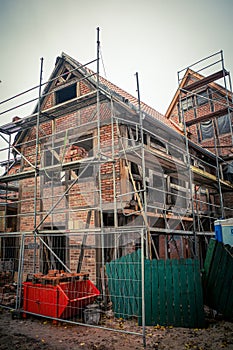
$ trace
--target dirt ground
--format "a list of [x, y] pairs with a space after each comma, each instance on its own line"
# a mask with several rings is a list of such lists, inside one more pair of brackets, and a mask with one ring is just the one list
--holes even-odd
[[[69, 349], [76, 350], [120, 350], [124, 349], [135, 350], [143, 349], [143, 344], [141, 336], [134, 335], [112, 331], [101, 328], [74, 325], [67, 323], [59, 323], [55, 324], [50, 320], [42, 318], [30, 317], [26, 319], [18, 318], [12, 318], [12, 313], [5, 309], [0, 309], [0, 350], [11, 350], [15, 349], [24, 350], [37, 350], [41, 349], [46, 350], [65, 350]], [[164, 327], [157, 326], [146, 328], [146, 349], [167, 349], [185, 350], [190, 349], [203, 350], [212, 349], [210, 350], [220, 349], [233, 350], [233, 323], [214, 319], [208, 319], [208, 327], [204, 329], [195, 329]], [[104, 327], [113, 327], [118, 330], [126, 330], [134, 332], [141, 332], [141, 328], [137, 326], [135, 321], [126, 321], [115, 319], [106, 319], [102, 321]]]

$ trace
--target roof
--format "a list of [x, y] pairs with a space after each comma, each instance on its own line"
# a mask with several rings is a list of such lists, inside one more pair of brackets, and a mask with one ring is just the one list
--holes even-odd
[[[42, 94], [41, 105], [42, 105], [54, 82], [59, 75], [62, 67], [66, 61], [71, 67], [71, 71], [76, 71], [89, 81], [95, 88], [97, 84], [97, 74], [89, 68], [86, 65], [97, 61], [94, 60], [84, 65], [65, 53], [63, 53], [57, 57], [54, 69], [47, 83], [44, 83], [45, 87]], [[101, 76], [99, 76], [99, 86], [102, 93], [119, 101], [129, 108], [132, 108], [138, 112], [138, 99], [122, 89]], [[14, 142], [15, 145], [20, 142], [27, 132], [25, 125], [28, 128], [33, 126], [36, 119], [38, 104], [34, 108], [33, 114], [15, 122], [14, 120], [3, 127], [1, 127], [1, 131], [5, 133], [17, 133]], [[170, 132], [177, 132], [180, 134], [184, 134], [180, 128], [174, 121], [170, 120], [150, 106], [140, 100], [140, 107], [142, 112], [151, 118], [151, 120], [156, 119], [160, 124], [169, 128]], [[41, 122], [49, 121], [49, 117], [44, 110], [40, 117]]]
[[[118, 95], [122, 97], [125, 102], [125, 103], [130, 104], [137, 108], [138, 108], [138, 99], [132, 95], [122, 89], [101, 76], [99, 78], [100, 86], [102, 90], [106, 90], [109, 94], [113, 94], [114, 96]], [[140, 105], [141, 111], [151, 116], [164, 124], [169, 127], [173, 129], [175, 128], [178, 132], [180, 131], [179, 126], [174, 123], [168, 119], [162, 114], [145, 103], [141, 101], [140, 100]], [[96, 84], [97, 80], [95, 75], [91, 74], [95, 73], [90, 69], [85, 66], [85, 67], [80, 63], [79, 62], [68, 55], [64, 53], [62, 53], [61, 58], [69, 63], [73, 66], [80, 67], [82, 67], [82, 72], [86, 72], [87, 75], [91, 75], [90, 81], [91, 79]]]

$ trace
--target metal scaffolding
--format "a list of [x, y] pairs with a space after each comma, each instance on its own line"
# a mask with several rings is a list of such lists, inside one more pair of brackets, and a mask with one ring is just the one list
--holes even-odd
[[[233, 137], [232, 128], [232, 110], [233, 112], [232, 88], [230, 74], [225, 68], [223, 53], [224, 52], [220, 51], [193, 64], [178, 72], [179, 96], [178, 110], [179, 114], [179, 120], [182, 124], [184, 129], [185, 140], [188, 157], [188, 163], [190, 182], [190, 190], [195, 192], [191, 195], [192, 201], [193, 223], [194, 236], [196, 237], [195, 232], [202, 230], [202, 216], [199, 211], [200, 209], [196, 202], [197, 198], [197, 193], [201, 191], [202, 187], [208, 188], [212, 177], [217, 185], [217, 194], [219, 198], [219, 210], [217, 210], [218, 218], [232, 217], [232, 204], [230, 201], [230, 207], [224, 205], [223, 193], [232, 192], [232, 180], [224, 174], [223, 168], [227, 166], [231, 174], [233, 169], [232, 154]], [[192, 137], [196, 144], [200, 144], [204, 148], [209, 150], [215, 155], [212, 163], [203, 162], [193, 156], [192, 147]], [[198, 179], [196, 175], [201, 172], [203, 176]], [[211, 218], [210, 211], [205, 217]], [[207, 166], [209, 174], [204, 174]], [[222, 138], [227, 136], [227, 142]], [[198, 182], [198, 189], [194, 188]]]
[[[173, 122], [141, 102], [138, 75], [136, 73], [138, 98], [134, 98], [99, 75], [100, 45], [98, 29], [97, 34], [97, 58], [82, 66], [66, 54], [57, 60], [57, 64], [50, 80], [42, 84], [43, 59], [41, 61], [40, 84], [14, 97], [23, 95], [35, 89], [39, 90], [36, 107], [33, 114], [21, 119], [17, 118], [0, 127], [0, 136], [7, 145], [8, 159], [1, 164], [6, 168], [0, 179], [0, 185], [3, 201], [0, 205], [1, 231], [18, 237], [23, 242], [18, 253], [19, 269], [17, 307], [20, 307], [23, 273], [29, 272], [30, 261], [33, 260], [33, 273], [58, 267], [70, 273], [88, 270], [92, 278], [102, 290], [103, 301], [106, 297], [105, 288], [102, 282], [106, 262], [119, 258], [134, 249], [142, 248], [142, 255], [150, 259], [186, 258], [199, 256], [203, 259], [205, 252], [199, 252], [207, 245], [209, 237], [214, 236], [214, 220], [220, 217], [232, 217], [233, 206], [224, 204], [224, 195], [233, 191], [233, 182], [225, 178], [223, 166], [232, 166], [222, 150], [218, 131], [214, 133], [214, 148], [207, 149], [206, 145], [192, 135], [192, 127], [213, 119], [217, 130], [217, 119], [227, 115], [232, 119], [232, 97], [230, 75], [224, 68], [223, 54], [215, 63], [221, 63], [223, 69], [204, 78], [199, 71], [193, 71], [193, 65], [178, 73], [179, 84], [176, 127]], [[212, 108], [206, 115], [198, 115], [197, 97], [206, 99]], [[203, 87], [211, 86], [214, 92], [212, 96], [202, 94]], [[94, 252], [95, 263], [90, 268], [86, 265]], [[144, 292], [144, 267], [142, 258], [142, 289]], [[217, 85], [215, 80], [224, 79], [224, 87]], [[95, 73], [88, 66], [94, 63], [98, 66]], [[192, 81], [187, 85], [182, 84], [187, 77]], [[4, 258], [4, 248], [1, 242], [1, 258]], [[85, 267], [85, 250], [89, 251]], [[231, 144], [232, 148], [232, 125], [230, 121]], [[196, 63], [205, 65], [206, 59]], [[206, 69], [215, 65], [207, 63]], [[33, 249], [33, 259], [28, 252]], [[187, 116], [192, 110], [193, 118]], [[1, 102], [10, 102], [13, 97]], [[14, 111], [9, 107], [5, 112]], [[51, 261], [46, 266], [44, 260]], [[183, 127], [178, 127], [179, 120]], [[216, 109], [212, 106], [223, 106]], [[15, 141], [11, 139], [16, 134]]]

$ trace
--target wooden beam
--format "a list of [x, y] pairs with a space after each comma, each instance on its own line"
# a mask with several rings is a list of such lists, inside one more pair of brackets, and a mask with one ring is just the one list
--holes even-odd
[[206, 85], [219, 79], [224, 77], [225, 76], [229, 74], [226, 70], [222, 70], [208, 76], [201, 79], [193, 83], [182, 88], [182, 92], [187, 93], [192, 91], [202, 86]]
[[191, 120], [186, 122], [186, 125], [187, 127], [201, 122], [204, 122], [211, 119], [225, 115], [229, 113], [229, 109], [228, 108], [224, 108], [224, 109], [219, 110], [205, 115]]
[[[179, 216], [172, 214], [168, 214], [170, 213], [166, 214], [167, 219], [170, 219], [178, 221], [193, 221], [193, 218], [191, 217], [183, 216]], [[124, 209], [122, 212], [125, 214], [133, 214], [139, 216], [143, 216], [143, 214], [141, 211], [137, 211], [130, 209]], [[159, 213], [151, 212], [147, 212], [145, 215], [149, 217], [155, 217], [159, 218], [164, 219], [164, 215]]]
[[[79, 259], [77, 269], [77, 273], [80, 273], [81, 271], [84, 254], [84, 251], [87, 239], [88, 233], [84, 233], [82, 242], [81, 247]], [[86, 227], [84, 228], [88, 229], [90, 225], [92, 213], [92, 210], [89, 210], [87, 214], [86, 225]]]

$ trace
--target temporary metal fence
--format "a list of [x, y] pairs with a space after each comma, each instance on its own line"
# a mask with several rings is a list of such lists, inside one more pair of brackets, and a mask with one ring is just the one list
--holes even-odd
[[[49, 234], [32, 234], [22, 233], [21, 235], [5, 234], [0, 235], [1, 248], [0, 281], [1, 286], [0, 302], [2, 307], [10, 308], [18, 315], [25, 317], [29, 315], [34, 315], [75, 324], [102, 328], [141, 336], [145, 346], [146, 342], [146, 326], [160, 325], [169, 326], [200, 327], [204, 326], [204, 312], [200, 269], [198, 260], [186, 259], [149, 260], [145, 258], [145, 249], [144, 245], [146, 232], [143, 228], [137, 229], [133, 232], [125, 229], [100, 232], [91, 231], [79, 233], [67, 233], [63, 231]], [[122, 320], [128, 325], [124, 328], [118, 326]]]
[[[102, 233], [98, 232], [68, 233], [63, 232], [40, 234], [35, 235], [26, 233], [20, 235], [10, 234], [0, 234], [1, 251], [0, 268], [0, 303], [2, 307], [13, 309], [15, 315], [26, 318], [30, 315], [38, 316], [64, 322], [95, 327], [142, 336], [145, 345], [145, 326], [144, 283], [144, 254], [140, 253], [141, 258], [131, 265], [132, 269], [139, 272], [133, 281], [130, 276], [125, 275], [126, 282], [131, 283], [132, 289], [140, 287], [141, 295], [136, 297], [139, 305], [140, 314], [135, 310], [128, 311], [119, 318], [114, 309], [113, 299], [120, 293], [116, 290], [116, 295], [111, 294], [108, 283], [114, 279], [116, 285], [121, 282], [116, 274], [109, 276], [106, 272], [106, 263], [121, 256], [126, 256], [141, 247], [143, 252], [144, 240], [144, 232], [142, 228], [131, 232], [108, 232]], [[126, 329], [118, 326], [122, 319], [130, 321]], [[128, 296], [120, 295], [124, 304], [128, 303]], [[13, 258], [4, 258], [4, 256], [11, 256]], [[133, 299], [135, 293], [131, 293]]]

